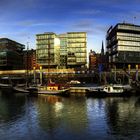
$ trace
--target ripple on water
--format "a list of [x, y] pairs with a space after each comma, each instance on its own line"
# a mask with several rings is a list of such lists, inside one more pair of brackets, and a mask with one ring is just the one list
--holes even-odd
[[140, 136], [140, 105], [138, 98], [103, 98], [105, 99], [77, 97], [64, 98], [53, 96], [49, 97], [27, 98], [18, 97], [14, 97], [11, 99], [0, 98], [0, 139], [12, 140], [11, 138], [16, 140], [29, 139], [38, 139], [63, 140], [67, 139], [68, 140], [73, 139], [71, 140], [86, 139], [112, 139], [110, 140], [117, 139], [138, 139]]

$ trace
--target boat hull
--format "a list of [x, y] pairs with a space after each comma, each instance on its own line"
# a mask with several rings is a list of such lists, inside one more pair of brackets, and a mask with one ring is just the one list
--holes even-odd
[[16, 93], [18, 93], [29, 94], [29, 91], [27, 89], [19, 87], [13, 87], [13, 91]]
[[128, 91], [119, 92], [119, 93], [114, 92], [108, 93], [104, 91], [94, 90], [87, 90], [86, 95], [88, 97], [128, 97], [132, 96], [132, 93]]
[[68, 93], [69, 89], [64, 89], [62, 90], [38, 90], [38, 94], [42, 94], [51, 95], [56, 95], [65, 96], [69, 96], [69, 91]]
[[36, 95], [40, 94], [49, 95], [58, 95], [65, 96], [69, 96], [69, 89], [55, 90], [41, 90], [40, 88], [36, 87], [30, 87], [26, 89], [28, 90], [30, 95]]

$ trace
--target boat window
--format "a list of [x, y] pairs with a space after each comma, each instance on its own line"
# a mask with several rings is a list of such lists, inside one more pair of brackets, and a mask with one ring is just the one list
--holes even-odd
[[110, 87], [108, 87], [108, 91], [110, 91]]
[[112, 87], [116, 90], [122, 89], [119, 87]]

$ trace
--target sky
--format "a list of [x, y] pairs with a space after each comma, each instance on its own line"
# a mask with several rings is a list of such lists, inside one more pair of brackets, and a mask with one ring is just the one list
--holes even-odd
[[0, 37], [5, 37], [14, 40], [27, 46], [27, 42], [29, 42], [29, 48], [36, 49], [36, 34], [47, 32], [53, 32], [58, 34], [75, 31], [87, 32], [87, 47], [88, 51], [91, 49], [97, 52], [100, 52], [103, 40], [105, 48], [105, 43], [106, 33], [108, 29], [111, 25], [115, 26], [118, 23], [126, 22], [127, 23], [131, 23], [135, 24], [140, 25], [140, 0], [0, 0]]

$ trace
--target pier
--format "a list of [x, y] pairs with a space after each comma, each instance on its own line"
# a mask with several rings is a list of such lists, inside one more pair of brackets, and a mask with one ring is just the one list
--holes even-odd
[[69, 89], [70, 95], [81, 95], [85, 96], [86, 92], [88, 88], [89, 87], [70, 87], [70, 91]]

